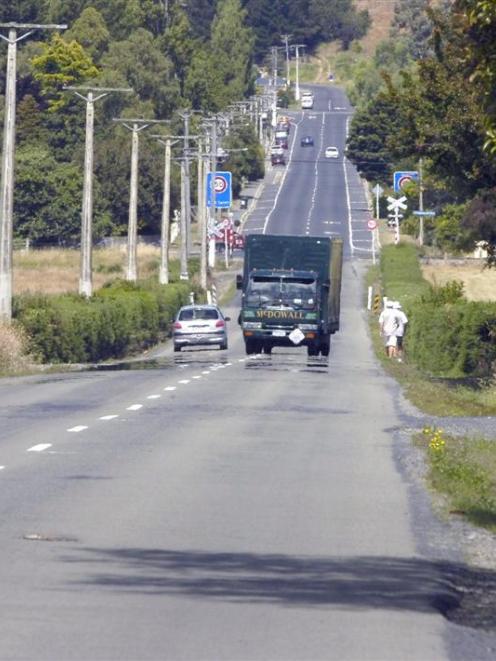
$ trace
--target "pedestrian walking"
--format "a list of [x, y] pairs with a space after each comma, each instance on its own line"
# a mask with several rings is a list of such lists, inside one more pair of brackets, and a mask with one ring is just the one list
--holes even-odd
[[399, 325], [399, 319], [396, 311], [393, 306], [393, 301], [387, 299], [386, 304], [379, 317], [380, 332], [384, 339], [386, 352], [386, 355], [391, 358], [397, 357], [397, 337], [396, 332]]
[[408, 319], [402, 308], [400, 301], [395, 301], [393, 305], [393, 309], [396, 313], [398, 324], [396, 331], [397, 344], [396, 349], [396, 355], [399, 362], [403, 362], [403, 342], [406, 324], [408, 323]]

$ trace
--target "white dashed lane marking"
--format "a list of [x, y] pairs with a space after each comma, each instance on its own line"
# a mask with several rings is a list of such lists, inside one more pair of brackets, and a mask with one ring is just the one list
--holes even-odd
[[197, 380], [202, 378], [202, 376], [200, 375], [196, 375], [192, 377], [192, 379]]
[[208, 370], [206, 370], [202, 372], [203, 375], [207, 375], [211, 372]]
[[53, 444], [38, 444], [34, 446], [33, 446], [26, 451], [28, 452], [41, 452], [53, 446], [51, 445]]
[[86, 429], [88, 429], [88, 426], [82, 425], [78, 425], [71, 428], [67, 429], [68, 432], [71, 432], [78, 433]]
[[147, 399], [157, 399], [161, 397], [161, 395], [159, 394], [153, 394], [148, 396], [147, 395]]
[[141, 404], [134, 404], [130, 406], [125, 410], [134, 411], [141, 409], [143, 405]]
[[180, 384], [185, 384], [183, 385], [190, 383], [190, 380], [186, 379], [184, 379], [177, 382]]
[[100, 417], [99, 419], [102, 420], [106, 421], [114, 419], [118, 417], [118, 415], [117, 414], [114, 414], [110, 415], [105, 415]]
[[5, 468], [4, 464], [3, 466], [2, 464], [0, 467], [0, 470], [4, 470]]
[[164, 391], [172, 391], [176, 390], [176, 386], [168, 386], [164, 388]]

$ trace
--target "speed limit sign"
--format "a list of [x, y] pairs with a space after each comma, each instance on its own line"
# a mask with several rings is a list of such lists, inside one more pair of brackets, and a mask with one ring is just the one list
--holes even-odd
[[369, 221], [368, 219], [367, 226], [370, 231], [371, 229], [371, 231], [376, 229], [377, 227], [377, 223], [374, 219], [370, 219]]

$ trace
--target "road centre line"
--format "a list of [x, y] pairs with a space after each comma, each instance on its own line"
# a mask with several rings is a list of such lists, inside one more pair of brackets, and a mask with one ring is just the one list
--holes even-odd
[[67, 429], [68, 432], [71, 432], [78, 433], [86, 429], [88, 429], [88, 426], [82, 425], [78, 425], [71, 428]]
[[34, 446], [33, 446], [26, 451], [28, 452], [41, 452], [53, 446], [51, 445], [53, 444], [38, 444]]
[[134, 404], [126, 408], [126, 410], [133, 411], [135, 411], [141, 409], [143, 405], [141, 404]]
[[101, 420], [105, 420], [105, 421], [114, 419], [120, 416], [116, 415], [118, 414], [112, 414], [110, 415], [105, 415], [100, 417], [99, 419]]

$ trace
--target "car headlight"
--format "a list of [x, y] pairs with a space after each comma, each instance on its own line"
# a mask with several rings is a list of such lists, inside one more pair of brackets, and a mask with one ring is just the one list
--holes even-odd
[[305, 331], [311, 331], [318, 330], [318, 325], [316, 324], [299, 324], [299, 326], [300, 330]]
[[262, 329], [262, 323], [260, 322], [243, 322], [242, 324], [242, 328], [248, 330]]

